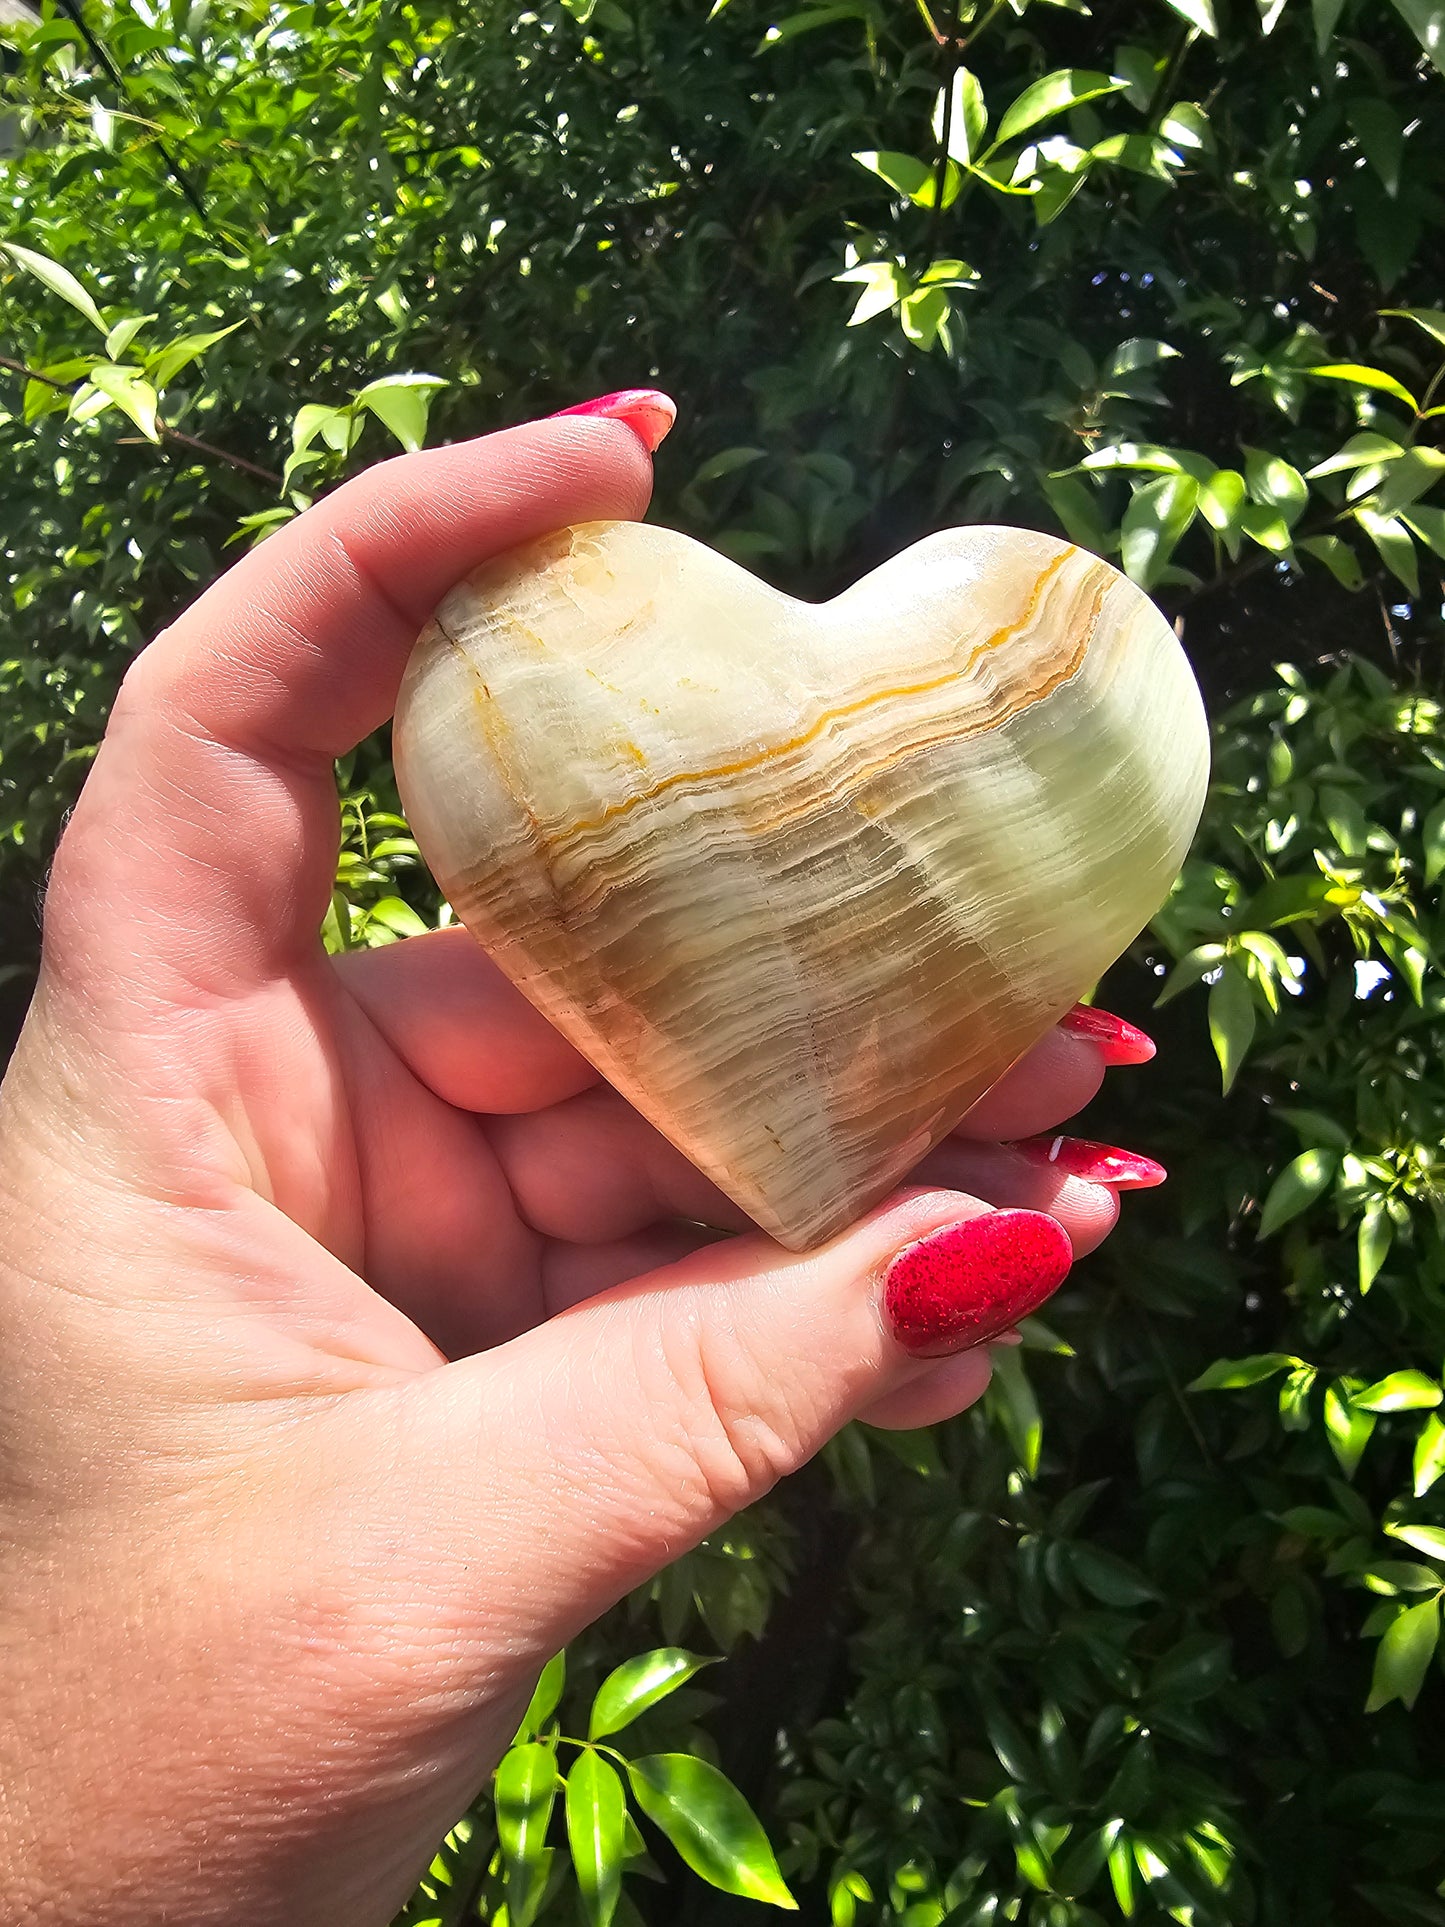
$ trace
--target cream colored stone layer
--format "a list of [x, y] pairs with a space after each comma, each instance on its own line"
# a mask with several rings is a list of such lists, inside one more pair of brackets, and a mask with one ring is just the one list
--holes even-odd
[[459, 916], [532, 1000], [634, 1104], [769, 1232], [796, 1249], [827, 1239], [888, 1191], [1128, 944], [1166, 896], [1199, 817], [1207, 775], [1207, 733], [1198, 691], [1172, 630], [1140, 590], [1099, 559], [1039, 533], [969, 528], [932, 536], [824, 606], [799, 604], [675, 531], [602, 522], [561, 532], [485, 566], [450, 594], [417, 644], [400, 697], [394, 738], [398, 779], [417, 840]]

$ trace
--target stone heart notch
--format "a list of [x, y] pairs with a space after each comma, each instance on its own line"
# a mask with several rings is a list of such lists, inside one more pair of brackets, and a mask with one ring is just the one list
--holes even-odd
[[613, 1085], [769, 1233], [796, 1250], [827, 1240], [887, 1193], [1128, 945], [1166, 896], [1198, 822], [1208, 774], [1208, 735], [1199, 693], [1174, 632], [1139, 589], [1094, 555], [1038, 532], [980, 526], [934, 534], [823, 606], [796, 602], [680, 533], [633, 523], [593, 523], [561, 531], [488, 562], [451, 593], [417, 643], [400, 694], [394, 737], [398, 786], [419, 846], [462, 921], [524, 992]]

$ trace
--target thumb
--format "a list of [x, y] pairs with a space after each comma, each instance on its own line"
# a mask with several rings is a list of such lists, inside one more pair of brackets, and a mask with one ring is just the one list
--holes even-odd
[[[959, 1193], [924, 1191], [894, 1202], [816, 1252], [795, 1255], [759, 1235], [724, 1241], [573, 1308], [505, 1345], [412, 1381], [409, 1443], [428, 1455], [425, 1544], [453, 1568], [451, 1600], [494, 1640], [506, 1629], [545, 1656], [609, 1606], [812, 1457], [846, 1421], [874, 1407], [896, 1424], [915, 1387], [930, 1418], [942, 1417], [930, 1379], [946, 1382], [945, 1402], [957, 1411], [983, 1393], [990, 1371], [984, 1346], [1052, 1294], [1073, 1261], [1069, 1237], [1052, 1218], [1030, 1211], [997, 1211]], [[408, 1513], [415, 1522], [416, 1483], [406, 1478]]]

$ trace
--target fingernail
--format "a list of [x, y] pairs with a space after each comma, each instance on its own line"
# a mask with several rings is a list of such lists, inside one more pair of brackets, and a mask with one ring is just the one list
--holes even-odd
[[1064, 1174], [1121, 1189], [1151, 1188], [1163, 1183], [1168, 1175], [1165, 1167], [1151, 1158], [1124, 1148], [1090, 1140], [1060, 1135], [1035, 1137], [1016, 1141], [1009, 1147], [1034, 1162], [1050, 1166]]
[[917, 1357], [943, 1356], [983, 1344], [1014, 1327], [1057, 1289], [1071, 1268], [1073, 1253], [1067, 1234], [1055, 1220], [1040, 1212], [998, 1209], [939, 1229], [898, 1252], [884, 1276], [883, 1308], [896, 1340], [907, 1351]]
[[645, 389], [635, 389], [617, 392], [556, 412], [552, 419], [570, 416], [589, 416], [620, 421], [634, 431], [650, 453], [656, 450], [673, 426], [677, 412], [676, 406], [670, 397], [660, 391]]
[[1142, 1029], [1106, 1011], [1076, 1003], [1060, 1020], [1060, 1028], [1073, 1035], [1082, 1037], [1098, 1048], [1106, 1064], [1113, 1066], [1145, 1063], [1156, 1055], [1156, 1045]]

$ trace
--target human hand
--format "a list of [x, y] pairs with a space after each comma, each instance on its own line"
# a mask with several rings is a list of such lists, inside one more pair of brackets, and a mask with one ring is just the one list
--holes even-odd
[[[318, 943], [338, 845], [332, 762], [386, 719], [413, 636], [445, 590], [486, 555], [574, 520], [640, 515], [651, 487], [645, 447], [619, 420], [562, 418], [383, 465], [343, 488], [240, 563], [136, 661], [53, 868], [37, 997], [0, 1097], [0, 1523], [3, 1569], [0, 1915], [49, 1923], [385, 1923], [509, 1739], [541, 1663], [595, 1615], [807, 1459], [850, 1417], [914, 1426], [962, 1409], [988, 1381], [986, 1349], [928, 1361], [915, 1351], [994, 1334], [1067, 1266], [1067, 1245], [1042, 1219], [982, 1219], [990, 1203], [1052, 1213], [1080, 1253], [1112, 1225], [1113, 1189], [1063, 1174], [1070, 1163], [986, 1141], [1048, 1130], [1096, 1090], [1109, 1050], [1063, 1026], [992, 1092], [902, 1194], [821, 1251], [799, 1257], [772, 1245], [610, 1090], [455, 929], [332, 961]], [[1013, 1281], [989, 1269], [970, 1220], [1011, 1231]], [[936, 1232], [894, 1275], [892, 1306], [934, 1322], [891, 1330], [884, 1308], [889, 1261]]]

